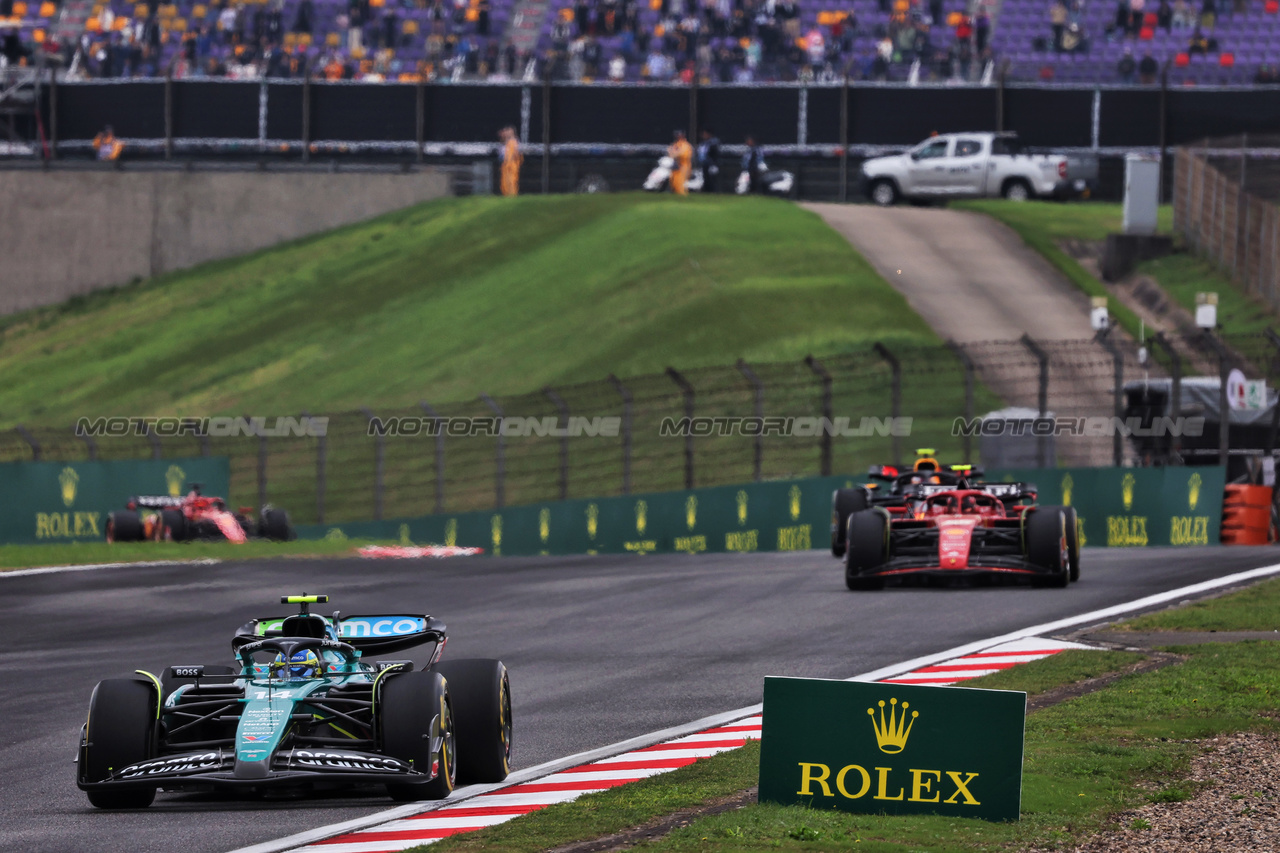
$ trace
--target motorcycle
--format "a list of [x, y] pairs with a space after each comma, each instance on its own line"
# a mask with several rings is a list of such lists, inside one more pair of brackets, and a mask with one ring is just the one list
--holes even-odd
[[[676, 168], [674, 158], [665, 155], [659, 159], [658, 164], [649, 174], [644, 183], [643, 190], [651, 192], [662, 192], [669, 188], [670, 179]], [[702, 190], [704, 181], [702, 170], [698, 168], [693, 168], [686, 183], [686, 189], [690, 192], [698, 192]]]
[[[783, 170], [769, 170], [763, 160], [759, 164], [758, 173], [759, 191], [766, 194], [781, 196], [790, 196], [794, 187], [794, 176], [791, 172]], [[750, 174], [745, 168], [739, 175], [735, 187], [736, 193], [741, 195], [750, 192]]]

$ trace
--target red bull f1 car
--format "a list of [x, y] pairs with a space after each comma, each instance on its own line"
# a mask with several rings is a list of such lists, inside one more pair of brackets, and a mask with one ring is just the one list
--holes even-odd
[[1022, 577], [1040, 585], [1062, 587], [1079, 578], [1079, 545], [1076, 513], [1072, 507], [1035, 505], [1035, 486], [1021, 483], [952, 486], [937, 484], [916, 484], [904, 492], [902, 505], [873, 506], [850, 513], [846, 523], [845, 577], [849, 590], [882, 589], [888, 579], [914, 576], [941, 578], [1000, 575]]
[[262, 538], [280, 541], [292, 540], [296, 535], [285, 510], [266, 505], [256, 515], [252, 507], [241, 507], [238, 512], [231, 512], [223, 498], [201, 495], [199, 483], [192, 484], [189, 494], [183, 497], [161, 496], [135, 496], [130, 498], [126, 510], [110, 513], [104, 530], [107, 542], [145, 541], [180, 541], [200, 539], [218, 539], [241, 544], [251, 538]]
[[[94, 689], [77, 756], [77, 783], [94, 806], [107, 809], [147, 807], [158, 791], [267, 790], [316, 790], [355, 786], [380, 786], [396, 801], [446, 798], [458, 782], [501, 782], [509, 773], [512, 737], [511, 696], [507, 671], [501, 661], [482, 659], [441, 662], [447, 633], [442, 621], [425, 615], [323, 616], [309, 613], [309, 604], [327, 602], [327, 596], [285, 596], [280, 601], [301, 605], [296, 615], [252, 620], [238, 630], [232, 642], [235, 666], [181, 665], [168, 667], [160, 677], [139, 670], [134, 677], [103, 680]], [[391, 654], [430, 643], [430, 660], [419, 670], [411, 660], [365, 660], [365, 654]]]

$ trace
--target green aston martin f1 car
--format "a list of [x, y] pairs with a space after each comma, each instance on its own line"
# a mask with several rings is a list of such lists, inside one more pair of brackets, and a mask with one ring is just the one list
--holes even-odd
[[[237, 666], [181, 665], [168, 667], [160, 677], [139, 670], [134, 677], [101, 681], [94, 689], [77, 759], [77, 784], [99, 808], [140, 808], [151, 804], [158, 788], [168, 791], [318, 789], [380, 784], [393, 799], [402, 801], [445, 798], [459, 782], [500, 782], [509, 773], [512, 737], [511, 696], [507, 672], [500, 660], [441, 661], [447, 635], [443, 622], [426, 615], [323, 616], [309, 612], [310, 605], [328, 601], [327, 595], [282, 596], [281, 603], [301, 605], [297, 615], [253, 620], [239, 628], [231, 643]], [[390, 654], [433, 643], [429, 662], [419, 670], [406, 660], [365, 661], [365, 654]]]

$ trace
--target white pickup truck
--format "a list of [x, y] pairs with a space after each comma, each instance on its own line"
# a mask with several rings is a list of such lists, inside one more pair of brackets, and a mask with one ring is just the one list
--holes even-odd
[[1040, 198], [1089, 197], [1097, 180], [1097, 159], [1072, 158], [1061, 154], [1034, 154], [1026, 152], [1013, 133], [976, 132], [935, 135], [901, 154], [869, 159], [862, 163], [861, 176], [867, 196], [878, 205], [889, 206], [901, 199], [922, 201], [966, 197], [1002, 197], [1013, 200]]

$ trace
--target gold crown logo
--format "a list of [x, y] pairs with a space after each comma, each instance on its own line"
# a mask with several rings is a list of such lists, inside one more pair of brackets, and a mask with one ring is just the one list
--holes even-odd
[[413, 544], [410, 538], [410, 529], [408, 524], [404, 523], [399, 525], [399, 541], [401, 545], [410, 546]]
[[798, 520], [801, 512], [801, 489], [796, 485], [792, 485], [789, 491], [789, 509], [792, 520]]
[[886, 723], [884, 710], [885, 703], [882, 699], [878, 703], [880, 711], [878, 724], [874, 708], [868, 708], [879, 749], [888, 754], [896, 754], [903, 751], [915, 720], [919, 715], [919, 711], [912, 711], [910, 722], [907, 718], [908, 703], [904, 701], [901, 707], [901, 716], [898, 715], [897, 698], [891, 698], [889, 717]]
[[167, 470], [165, 475], [170, 496], [175, 497], [180, 496], [186, 477], [184, 470], [176, 465], [171, 465]]
[[643, 500], [638, 500], [635, 505], [636, 527], [637, 535], [643, 536], [647, 526], [647, 502]]
[[501, 547], [502, 537], [503, 520], [501, 515], [496, 514], [491, 517], [491, 536], [492, 546], [495, 552]]
[[446, 522], [445, 529], [445, 545], [452, 547], [457, 545], [457, 522], [456, 518], [451, 518]]
[[68, 466], [62, 470], [59, 476], [61, 491], [61, 496], [65, 506], [70, 507], [74, 502], [76, 496], [79, 477], [78, 473], [72, 468]]
[[1189, 509], [1193, 511], [1197, 508], [1202, 484], [1202, 479], [1199, 473], [1195, 473], [1189, 478], [1188, 485], [1188, 497]]
[[1062, 506], [1070, 506], [1072, 501], [1072, 495], [1074, 483], [1073, 479], [1070, 474], [1065, 474], [1061, 482]]
[[589, 503], [586, 509], [587, 531], [589, 539], [594, 540], [597, 534], [599, 510], [598, 505], [594, 503]]
[[736, 495], [737, 511], [737, 518], [740, 526], [745, 525], [748, 517], [748, 496], [745, 490], [739, 490]]
[[698, 500], [696, 496], [692, 495], [687, 497], [685, 505], [686, 523], [689, 531], [693, 531], [696, 525]]
[[1122, 477], [1122, 498], [1125, 511], [1128, 512], [1132, 507], [1136, 482], [1135, 474], [1127, 473]]
[[539, 511], [539, 536], [542, 543], [546, 544], [548, 540], [550, 531], [550, 509], [545, 507]]

